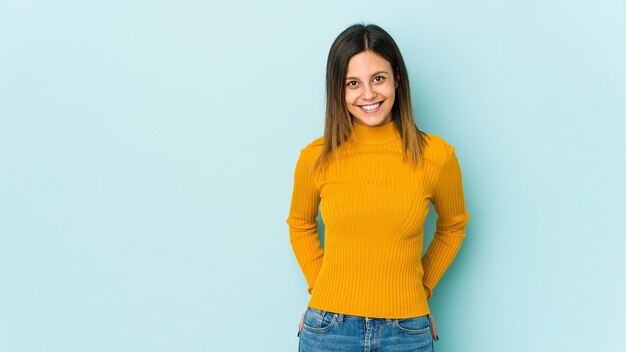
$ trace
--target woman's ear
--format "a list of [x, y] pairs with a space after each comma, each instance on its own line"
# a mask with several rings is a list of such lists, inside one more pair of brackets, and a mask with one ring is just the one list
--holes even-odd
[[400, 77], [398, 71], [396, 70], [394, 77], [395, 88], [397, 89], [399, 84]]

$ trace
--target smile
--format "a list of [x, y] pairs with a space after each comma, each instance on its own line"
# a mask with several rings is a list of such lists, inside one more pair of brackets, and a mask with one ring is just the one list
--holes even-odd
[[359, 108], [365, 112], [370, 113], [377, 112], [380, 108], [383, 102], [382, 101], [380, 102], [369, 105], [360, 105]]

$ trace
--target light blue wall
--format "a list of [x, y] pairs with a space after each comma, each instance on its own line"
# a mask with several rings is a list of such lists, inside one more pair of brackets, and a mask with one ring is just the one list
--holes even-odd
[[[300, 148], [323, 133], [325, 59], [332, 41], [347, 25], [362, 21], [379, 24], [395, 37], [408, 64], [419, 127], [454, 144], [462, 167], [468, 209], [472, 217], [462, 249], [435, 292], [431, 307], [439, 327], [438, 351], [624, 351], [625, 272], [626, 124], [626, 7], [623, 1], [291, 1], [17, 1], [0, 2], [0, 351], [297, 351], [297, 326], [310, 296], [290, 246], [287, 224], [294, 167]], [[430, 216], [426, 230], [432, 233], [435, 218]]]

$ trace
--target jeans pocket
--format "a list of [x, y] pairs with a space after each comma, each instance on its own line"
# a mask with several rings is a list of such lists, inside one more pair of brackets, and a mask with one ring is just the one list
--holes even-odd
[[311, 332], [322, 333], [330, 330], [336, 323], [336, 314], [329, 312], [309, 307], [308, 306], [304, 316], [302, 327], [304, 329]]
[[403, 333], [414, 334], [423, 334], [430, 333], [430, 322], [427, 315], [415, 317], [400, 319], [394, 319], [393, 323], [397, 330]]

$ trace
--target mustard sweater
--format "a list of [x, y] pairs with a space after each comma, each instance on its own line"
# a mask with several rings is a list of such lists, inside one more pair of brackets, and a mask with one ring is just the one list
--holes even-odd
[[[309, 307], [339, 313], [375, 318], [405, 318], [423, 315], [430, 312], [427, 301], [431, 296], [433, 289], [455, 257], [464, 238], [469, 215], [465, 208], [460, 167], [453, 147], [438, 136], [428, 134], [428, 145], [424, 150], [424, 165], [415, 169], [402, 160], [401, 138], [392, 121], [383, 125], [371, 127], [355, 123], [352, 137], [337, 150], [338, 160], [331, 160], [323, 174], [318, 168], [310, 175], [308, 170], [321, 151], [322, 137], [316, 139], [302, 149], [295, 168], [294, 181], [290, 212], [286, 221], [289, 226], [290, 242], [299, 265], [307, 282], [310, 295]], [[430, 201], [434, 204], [438, 216], [434, 237], [422, 258], [423, 228]], [[324, 249], [318, 235], [318, 205], [325, 225]]]

